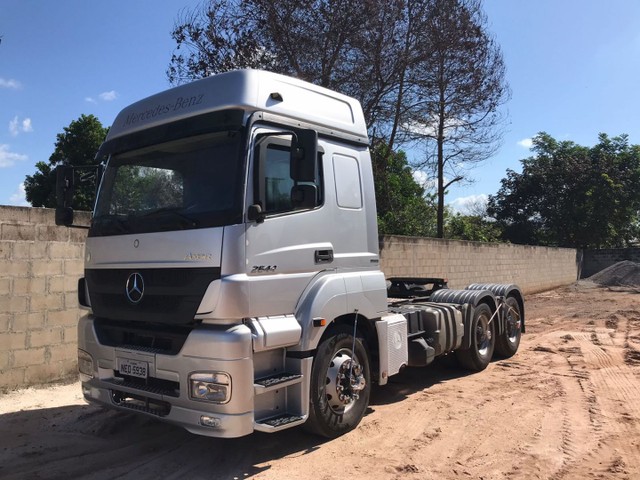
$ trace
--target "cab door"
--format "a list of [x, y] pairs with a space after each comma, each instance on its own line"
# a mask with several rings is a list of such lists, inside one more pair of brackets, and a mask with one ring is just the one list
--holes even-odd
[[303, 181], [295, 179], [295, 168], [292, 164], [291, 147], [295, 132], [258, 125], [252, 132], [251, 156], [247, 197], [249, 208], [246, 236], [246, 273], [249, 277], [250, 309], [256, 316], [261, 316], [293, 313], [299, 298], [313, 277], [324, 270], [333, 268], [333, 244], [332, 231], [325, 204], [325, 186], [321, 148], [316, 150], [317, 162], [314, 173]]

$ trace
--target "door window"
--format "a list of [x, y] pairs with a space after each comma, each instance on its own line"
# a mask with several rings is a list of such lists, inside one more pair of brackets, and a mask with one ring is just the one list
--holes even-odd
[[264, 214], [278, 214], [313, 208], [322, 205], [321, 157], [319, 153], [318, 168], [313, 182], [296, 182], [291, 177], [290, 151], [291, 135], [283, 134], [279, 135], [265, 135], [258, 138], [254, 156], [257, 160], [254, 166], [254, 199], [261, 207]]

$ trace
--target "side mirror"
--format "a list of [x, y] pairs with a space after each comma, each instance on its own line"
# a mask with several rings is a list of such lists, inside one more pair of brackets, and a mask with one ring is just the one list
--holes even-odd
[[56, 168], [56, 202], [55, 223], [59, 226], [72, 226], [74, 214], [71, 206], [73, 198], [74, 188], [74, 172], [73, 167], [61, 165]]
[[74, 214], [74, 210], [70, 207], [57, 207], [55, 213], [55, 221], [56, 225], [61, 226], [65, 226], [69, 227], [73, 224]]
[[316, 185], [310, 184], [300, 184], [292, 187], [291, 192], [291, 201], [295, 209], [311, 209], [317, 206], [317, 189]]
[[305, 182], [314, 182], [317, 169], [318, 134], [315, 130], [307, 129], [302, 130], [295, 130], [292, 140], [291, 149], [290, 176], [294, 181]]
[[97, 192], [97, 189], [103, 173], [103, 165], [97, 165], [77, 166], [63, 165], [59, 165], [56, 169], [56, 212], [55, 217], [56, 225], [78, 228], [90, 228], [86, 226], [73, 225], [74, 215], [73, 206], [76, 184], [85, 192], [86, 186], [95, 183], [94, 197]]
[[255, 221], [256, 223], [260, 223], [264, 222], [264, 215], [261, 206], [258, 204], [254, 204], [249, 206], [247, 214], [248, 221]]

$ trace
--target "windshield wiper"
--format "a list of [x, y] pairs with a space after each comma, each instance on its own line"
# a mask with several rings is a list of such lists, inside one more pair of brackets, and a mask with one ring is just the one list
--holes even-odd
[[110, 227], [115, 227], [121, 233], [130, 233], [131, 230], [129, 225], [126, 220], [126, 218], [121, 215], [113, 214], [104, 214], [106, 215], [101, 215], [92, 219], [92, 223], [97, 226], [98, 226], [100, 230], [107, 229]]
[[162, 216], [166, 214], [174, 215], [187, 222], [192, 227], [197, 227], [199, 223], [197, 220], [189, 216], [179, 212], [176, 207], [164, 207], [146, 213], [141, 215], [140, 218], [151, 218], [157, 216]]

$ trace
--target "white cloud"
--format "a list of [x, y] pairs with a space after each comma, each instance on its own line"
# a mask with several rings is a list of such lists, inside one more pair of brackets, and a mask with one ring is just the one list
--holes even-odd
[[30, 118], [25, 118], [20, 121], [17, 115], [9, 123], [9, 131], [12, 136], [16, 136], [20, 133], [24, 133], [33, 132], [33, 129]]
[[[407, 133], [420, 136], [437, 137], [438, 131], [438, 124], [437, 119], [434, 118], [430, 123], [424, 123], [413, 121], [408, 122], [402, 125], [402, 127]], [[455, 118], [453, 119], [446, 119], [444, 126], [444, 135], [445, 137], [449, 136], [449, 132], [454, 131], [464, 124], [461, 120]]]
[[429, 177], [428, 176], [424, 171], [420, 170], [414, 170], [412, 173], [413, 178], [415, 182], [419, 184], [421, 186], [425, 187], [429, 181]]
[[22, 87], [21, 83], [16, 80], [12, 79], [5, 79], [1, 77], [0, 78], [0, 88], [20, 89]]
[[9, 131], [11, 135], [15, 137], [19, 134], [18, 123], [18, 118], [16, 115], [9, 123]]
[[10, 196], [9, 201], [9, 205], [22, 206], [27, 206], [31, 205], [27, 202], [25, 190], [24, 183], [21, 183], [18, 187], [16, 191]]
[[533, 146], [532, 139], [530, 138], [526, 138], [517, 142], [518, 145], [524, 148], [529, 149]]
[[108, 102], [115, 100], [118, 96], [118, 93], [114, 90], [106, 91], [101, 93], [97, 95], [97, 99], [91, 96], [84, 97], [85, 102], [96, 104], [98, 103], [98, 100]]
[[107, 91], [99, 94], [99, 97], [104, 101], [112, 101], [116, 99], [118, 95], [116, 91], [112, 90], [111, 91]]
[[477, 213], [477, 210], [484, 208], [487, 204], [488, 198], [488, 194], [477, 194], [464, 197], [459, 197], [448, 203], [448, 205], [452, 208], [454, 212], [469, 215], [473, 215]]
[[22, 128], [23, 132], [32, 132], [33, 130], [30, 118], [24, 118], [22, 122]]
[[[430, 192], [437, 189], [437, 179], [425, 172], [421, 170], [413, 170], [412, 174], [414, 181], [423, 188], [426, 192]], [[446, 184], [446, 178], [445, 181]]]
[[0, 168], [8, 167], [13, 166], [16, 162], [20, 161], [24, 161], [28, 159], [28, 155], [20, 154], [16, 153], [9, 150], [9, 145], [5, 144], [0, 144]]

